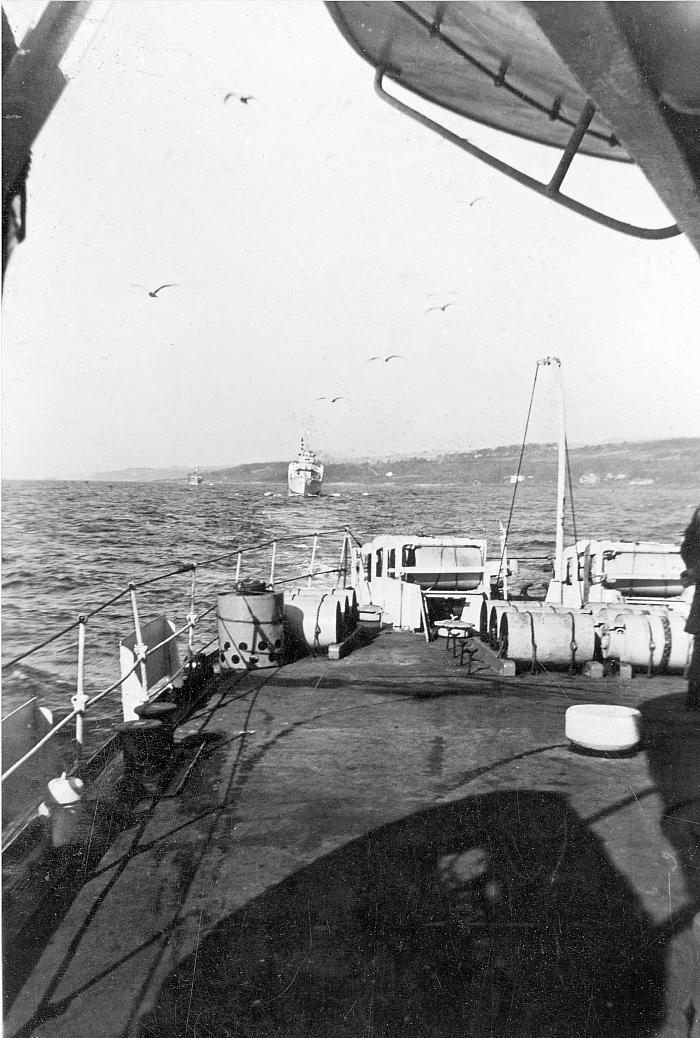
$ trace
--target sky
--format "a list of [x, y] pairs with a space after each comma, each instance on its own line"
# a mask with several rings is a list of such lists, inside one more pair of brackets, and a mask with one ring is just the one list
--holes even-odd
[[[521, 442], [537, 359], [551, 354], [561, 358], [570, 444], [700, 435], [697, 388], [700, 383], [698, 256], [684, 238], [646, 243], [605, 230], [526, 191], [383, 104], [374, 94], [372, 69], [345, 42], [321, 2], [115, 1], [36, 143], [29, 183], [28, 236], [10, 260], [2, 303], [2, 473], [5, 478], [80, 478], [121, 468], [224, 465], [293, 458], [303, 432], [323, 460], [464, 451]], [[638, 169], [579, 157], [564, 189], [623, 217], [653, 226], [673, 222]], [[558, 158], [552, 151], [450, 116], [449, 125], [491, 151], [548, 179]], [[535, 400], [530, 438], [544, 442], [556, 439], [555, 389], [543, 379]], [[5, 9], [16, 26], [34, 5], [8, 2]], [[254, 96], [248, 104], [224, 97], [229, 92]], [[164, 283], [173, 283], [154, 299], [145, 292]], [[399, 353], [389, 364], [367, 358]]]

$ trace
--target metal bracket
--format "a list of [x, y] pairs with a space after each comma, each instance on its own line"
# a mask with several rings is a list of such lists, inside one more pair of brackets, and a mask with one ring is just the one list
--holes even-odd
[[561, 193], [560, 188], [595, 112], [595, 106], [588, 100], [571, 135], [551, 180], [547, 183], [542, 182], [492, 155], [408, 105], [386, 91], [383, 82], [386, 70], [380, 68], [376, 70], [374, 81], [375, 89], [379, 97], [391, 106], [469, 154], [524, 186], [574, 212], [608, 228], [631, 236], [647, 240], [661, 240], [680, 235], [681, 231], [677, 224], [656, 228], [643, 227], [622, 221], [599, 211], [567, 195]]

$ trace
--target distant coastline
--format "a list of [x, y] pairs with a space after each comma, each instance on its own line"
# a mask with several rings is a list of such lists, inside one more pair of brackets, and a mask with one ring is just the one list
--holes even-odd
[[[467, 452], [401, 458], [389, 457], [361, 461], [327, 462], [326, 477], [328, 483], [406, 483], [441, 484], [471, 482], [496, 485], [510, 482], [518, 467], [520, 445], [510, 445]], [[598, 476], [595, 486], [612, 484], [618, 488], [639, 479], [651, 480], [660, 485], [697, 485], [700, 492], [700, 437], [650, 441], [624, 442], [581, 446], [569, 449], [572, 482], [577, 484], [582, 475], [594, 473]], [[288, 460], [275, 462], [254, 462], [232, 466], [199, 467], [205, 483], [286, 483]], [[557, 452], [555, 444], [531, 444], [526, 449], [521, 473], [523, 482], [549, 482], [556, 478]], [[91, 481], [110, 482], [168, 482], [185, 480], [189, 469], [171, 466], [167, 468], [136, 468], [97, 473], [85, 478]], [[390, 463], [391, 478], [385, 474]], [[586, 486], [585, 493], [595, 488]]]

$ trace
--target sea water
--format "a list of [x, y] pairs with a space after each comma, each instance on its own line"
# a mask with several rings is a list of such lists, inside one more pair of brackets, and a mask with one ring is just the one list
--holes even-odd
[[[276, 560], [276, 577], [285, 577], [308, 568], [313, 532], [347, 527], [360, 542], [382, 533], [471, 536], [488, 539], [492, 558], [500, 554], [499, 521], [507, 526], [513, 502], [513, 487], [506, 485], [372, 483], [324, 485], [323, 497], [305, 499], [288, 496], [282, 484], [206, 483], [193, 488], [184, 483], [13, 481], [3, 484], [2, 566], [3, 586], [2, 657], [4, 663], [45, 640], [128, 587], [129, 582], [169, 572], [188, 562], [221, 561], [198, 568], [194, 591], [197, 612], [215, 604], [217, 592], [230, 591], [235, 581], [236, 547], [281, 538]], [[697, 502], [695, 487], [634, 486], [620, 482], [574, 488], [574, 512], [567, 503], [566, 544], [576, 537], [660, 541], [678, 544]], [[69, 711], [77, 673], [77, 630], [73, 631], [3, 672], [3, 715], [35, 694], [58, 718]], [[555, 483], [519, 484], [510, 524], [509, 555], [522, 560], [515, 588], [525, 583], [545, 585], [550, 575], [555, 533], [556, 489]], [[124, 595], [114, 605], [89, 621], [86, 628], [86, 693], [92, 696], [119, 677], [118, 642], [134, 629], [129, 595]], [[141, 621], [164, 612], [180, 627], [190, 607], [191, 573], [184, 573], [153, 584], [137, 592]], [[100, 703], [91, 722], [93, 738], [122, 718], [118, 691]], [[342, 533], [320, 539], [314, 568], [338, 565]], [[246, 557], [241, 577], [270, 578], [270, 547]], [[215, 610], [198, 631], [198, 645], [216, 637]]]

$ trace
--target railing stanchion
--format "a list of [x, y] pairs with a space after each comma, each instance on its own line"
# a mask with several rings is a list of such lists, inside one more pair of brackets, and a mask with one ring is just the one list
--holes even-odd
[[272, 586], [274, 584], [274, 580], [275, 566], [277, 545], [277, 541], [273, 541], [272, 545], [271, 560], [270, 575], [269, 582]]
[[192, 575], [190, 591], [190, 609], [187, 615], [188, 631], [188, 648], [190, 656], [193, 656], [194, 642], [194, 631], [196, 623], [195, 603], [196, 575], [197, 567], [195, 563], [192, 570]]
[[308, 583], [308, 587], [311, 587], [316, 554], [318, 541], [318, 532], [314, 536], [313, 544], [309, 569]]
[[129, 587], [133, 616], [135, 635], [136, 639], [133, 651], [139, 662], [139, 667], [142, 686], [144, 695], [147, 695], [148, 687], [146, 665], [146, 656], [147, 646], [143, 643], [141, 630], [136, 595], [136, 591], [134, 583], [130, 582]]
[[83, 721], [87, 699], [84, 690], [85, 639], [87, 617], [82, 613], [78, 618], [78, 661], [77, 670], [76, 693], [71, 699], [71, 703], [76, 714], [76, 756], [78, 760], [81, 758], [84, 744], [84, 726]]
[[347, 568], [348, 546], [348, 536], [347, 531], [344, 534], [342, 542], [338, 573], [337, 586], [345, 586], [347, 583]]

